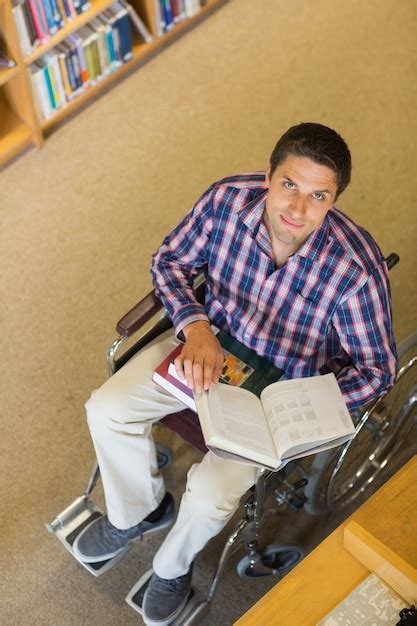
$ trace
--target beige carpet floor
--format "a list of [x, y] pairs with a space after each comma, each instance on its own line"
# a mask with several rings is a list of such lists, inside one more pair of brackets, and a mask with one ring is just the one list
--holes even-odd
[[[0, 381], [1, 518], [0, 553], [0, 623], [7, 625], [90, 625], [117, 626], [140, 623], [140, 618], [124, 603], [124, 595], [148, 566], [161, 537], [155, 536], [134, 548], [124, 562], [99, 581], [88, 576], [44, 529], [44, 525], [81, 493], [93, 459], [82, 403], [106, 377], [105, 348], [113, 340], [115, 321], [150, 289], [149, 258], [164, 236], [212, 181], [227, 174], [264, 168], [277, 138], [289, 125], [310, 119], [333, 126], [347, 139], [354, 157], [353, 182], [338, 205], [373, 232], [385, 253], [396, 250], [402, 261], [392, 274], [395, 327], [399, 339], [416, 328], [417, 100], [417, 3], [413, 0], [233, 0], [54, 132], [40, 151], [30, 150], [0, 173], [0, 235], [2, 362]], [[232, 623], [273, 581], [249, 582], [238, 579], [231, 565], [207, 623], [224, 626]], [[292, 517], [280, 516], [272, 534], [277, 542], [291, 541], [311, 548], [337, 519], [312, 519], [301, 513], [296, 524]], [[175, 440], [176, 463], [166, 471], [168, 485], [179, 499], [187, 468], [196, 455]], [[218, 538], [205, 549], [196, 566], [196, 585], [206, 586], [222, 542]]]

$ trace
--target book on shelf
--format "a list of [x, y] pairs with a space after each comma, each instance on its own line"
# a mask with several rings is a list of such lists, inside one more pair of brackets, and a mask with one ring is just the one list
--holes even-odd
[[[71, 100], [106, 76], [115, 71], [124, 63], [132, 58], [131, 12], [127, 3], [115, 2], [102, 13], [70, 35], [45, 54], [30, 68], [33, 90], [40, 118], [48, 119], [56, 109], [64, 107]], [[147, 35], [145, 30], [143, 36]]]
[[7, 68], [12, 68], [16, 66], [16, 65], [15, 61], [10, 58], [3, 50], [4, 49], [0, 48], [0, 67]]
[[[220, 379], [222, 383], [251, 389], [259, 394], [265, 386], [280, 379], [283, 371], [229, 335], [213, 327], [213, 329], [224, 351], [224, 361]], [[177, 345], [163, 360], [155, 370], [153, 380], [177, 397], [193, 410], [197, 410], [193, 393], [184, 380], [180, 378], [176, 371], [174, 360], [181, 352], [183, 345], [179, 340]]]
[[153, 38], [147, 27], [145, 25], [143, 21], [139, 16], [134, 7], [125, 0], [120, 0], [120, 4], [126, 8], [128, 12], [130, 18], [137, 31], [143, 40], [147, 43], [151, 43], [153, 40]]
[[163, 34], [169, 32], [178, 23], [186, 19], [194, 16], [198, 13], [205, 2], [201, 0], [154, 0], [154, 9], [156, 20], [157, 32], [158, 36], [162, 36]]
[[45, 43], [62, 28], [69, 21], [75, 18], [90, 7], [89, 0], [13, 0], [13, 13], [23, 54], [28, 55], [38, 46]]

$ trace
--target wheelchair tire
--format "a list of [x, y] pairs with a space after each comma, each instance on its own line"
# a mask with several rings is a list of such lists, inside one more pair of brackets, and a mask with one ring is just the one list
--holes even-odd
[[366, 492], [379, 474], [383, 471], [385, 480], [390, 476], [389, 463], [409, 433], [417, 419], [417, 332], [407, 337], [398, 347], [398, 352], [400, 367], [394, 387], [384, 396], [377, 400], [370, 410], [353, 417], [358, 430], [354, 438], [340, 448], [332, 449], [316, 455], [313, 459], [304, 493], [307, 499], [304, 506], [307, 512], [313, 515], [317, 515], [344, 508]]
[[252, 562], [251, 556], [246, 555], [237, 563], [236, 568], [238, 574], [243, 578], [248, 578], [253, 579], [268, 576], [272, 576], [281, 577], [293, 568], [305, 555], [305, 551], [299, 547], [293, 546], [283, 546], [271, 544], [260, 550], [261, 564], [258, 566]]
[[158, 469], [161, 470], [167, 467], [171, 462], [173, 458], [173, 454], [171, 449], [156, 442], [156, 449], [157, 457]]

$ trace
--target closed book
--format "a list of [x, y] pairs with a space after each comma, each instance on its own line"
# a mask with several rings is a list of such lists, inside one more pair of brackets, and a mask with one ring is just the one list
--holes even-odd
[[22, 6], [29, 35], [30, 41], [33, 47], [39, 44], [39, 40], [34, 23], [32, 13], [30, 9], [28, 0], [24, 0]]
[[64, 25], [64, 17], [63, 13], [58, 5], [57, 0], [50, 0], [54, 21], [57, 27], [57, 29], [61, 29]]
[[51, 75], [48, 67], [43, 60], [40, 60], [39, 63], [41, 65], [49, 98], [52, 109], [54, 110], [58, 108], [57, 102], [55, 100], [54, 91], [52, 86]]
[[169, 0], [160, 0], [161, 6], [161, 13], [163, 14], [164, 18], [165, 25], [164, 28], [165, 31], [169, 31], [173, 28], [174, 24], [174, 21], [173, 14], [171, 6], [171, 1]]
[[59, 62], [58, 54], [54, 49], [50, 52], [46, 53], [43, 57], [43, 59], [47, 64], [50, 75], [51, 83], [55, 100], [59, 108], [65, 106], [66, 102], [65, 90], [62, 79]]
[[147, 43], [151, 43], [153, 40], [153, 38], [149, 31], [146, 27], [143, 21], [138, 14], [132, 5], [125, 0], [120, 0], [120, 4], [126, 8], [128, 12], [130, 18], [137, 31], [143, 40]]
[[25, 56], [29, 54], [32, 50], [32, 45], [29, 34], [27, 25], [25, 20], [24, 11], [22, 6], [23, 0], [16, 0], [13, 2], [13, 6], [12, 10], [15, 22], [20, 44], [22, 51]]
[[65, 40], [56, 47], [60, 54], [64, 56], [68, 79], [71, 92], [70, 95], [70, 99], [74, 96], [78, 88], [77, 82], [75, 78], [73, 65], [71, 57], [71, 49], [69, 44]]
[[31, 78], [32, 85], [35, 95], [35, 99], [40, 119], [47, 119], [51, 117], [53, 113], [53, 109], [51, 103], [45, 78], [43, 67], [36, 63], [30, 66]]
[[39, 20], [40, 25], [42, 32], [42, 42], [46, 42], [50, 37], [50, 33], [48, 23], [44, 6], [42, 0], [33, 0]]
[[73, 90], [70, 83], [67, 65], [67, 51], [61, 46], [55, 46], [58, 53], [58, 57], [61, 75], [65, 93], [66, 100], [69, 101], [73, 98]]
[[50, 35], [56, 33], [58, 29], [56, 24], [54, 18], [53, 8], [50, 0], [40, 0], [44, 9], [45, 14], [48, 27]]
[[129, 16], [127, 9], [118, 2], [116, 2], [110, 7], [110, 11], [114, 12], [116, 20], [115, 24], [119, 32], [121, 51], [121, 56], [124, 63], [132, 58], [132, 41]]
[[164, 32], [165, 21], [164, 21], [160, 3], [160, 0], [154, 0], [153, 3], [154, 7], [154, 11], [156, 26], [157, 35], [162, 36]]
[[106, 75], [110, 73], [111, 69], [111, 64], [107, 50], [106, 31], [106, 27], [97, 17], [88, 24], [94, 29], [98, 36], [97, 42], [98, 44], [99, 62], [101, 67], [102, 73]]
[[106, 51], [111, 72], [117, 67], [116, 64], [117, 59], [116, 58], [113, 41], [112, 28], [107, 18], [103, 15], [98, 15], [97, 19], [103, 26], [105, 35]]
[[74, 63], [74, 56], [76, 59], [76, 67], [77, 69], [79, 86], [88, 86], [90, 77], [88, 70], [83, 38], [80, 36], [80, 32], [76, 32], [68, 37], [67, 39], [71, 46], [73, 51], [73, 65]]

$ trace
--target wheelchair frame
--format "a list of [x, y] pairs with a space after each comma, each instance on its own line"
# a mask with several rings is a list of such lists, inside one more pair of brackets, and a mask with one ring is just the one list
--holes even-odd
[[[237, 569], [241, 576], [255, 578], [268, 575], [281, 576], [291, 569], [304, 555], [304, 550], [296, 546], [280, 546], [274, 544], [261, 549], [258, 544], [262, 526], [265, 520], [275, 514], [276, 508], [265, 510], [266, 491], [273, 491], [277, 504], [297, 511], [303, 507], [311, 514], [324, 512], [346, 504], [361, 494], [388, 462], [378, 463], [374, 476], [352, 498], [337, 502], [332, 497], [332, 490], [337, 476], [344, 464], [357, 436], [365, 430], [380, 403], [381, 398], [359, 416], [354, 438], [335, 452], [331, 450], [315, 455], [311, 468], [313, 478], [309, 486], [309, 477], [300, 460], [290, 462], [278, 472], [261, 469], [256, 483], [245, 500], [244, 515], [227, 539], [207, 592], [204, 596], [195, 593], [175, 624], [192, 625], [208, 610], [229, 558], [243, 543], [246, 547], [246, 555], [238, 562]], [[172, 325], [159, 300], [152, 291], [123, 317], [116, 326], [119, 335], [106, 352], [110, 376], [121, 367], [137, 352]], [[129, 548], [116, 557], [100, 563], [84, 563], [77, 558], [72, 549], [76, 537], [96, 516], [104, 514], [90, 498], [99, 477], [99, 467], [95, 462], [84, 493], [46, 526], [87, 570], [95, 576], [99, 576], [107, 571], [123, 558]], [[308, 506], [308, 502], [313, 499], [312, 486], [317, 491], [320, 479], [330, 462], [333, 469], [330, 480], [326, 485], [324, 505], [320, 507]], [[141, 612], [141, 599], [152, 570], [142, 576], [125, 599], [136, 611]], [[407, 347], [415, 353], [400, 370], [396, 380], [396, 384], [405, 376], [417, 372], [417, 332], [408, 342]], [[411, 424], [411, 417], [416, 418], [417, 383], [403, 404], [407, 406], [407, 424]], [[158, 462], [161, 469], [170, 462], [170, 451], [157, 444]], [[396, 254], [390, 254], [386, 261], [390, 269], [400, 259]], [[203, 280], [196, 283], [197, 295], [201, 300], [204, 288]], [[139, 336], [130, 347], [121, 352], [128, 339], [133, 338], [140, 331]], [[397, 436], [395, 450], [402, 441], [402, 433], [394, 432]], [[168, 426], [178, 433], [178, 429], [169, 424], [169, 416], [160, 421], [168, 421]], [[294, 480], [294, 473], [300, 473], [299, 479]], [[190, 442], [202, 452], [202, 447]]]

